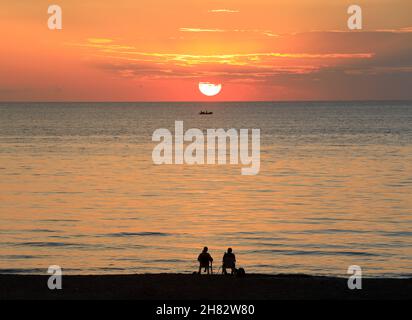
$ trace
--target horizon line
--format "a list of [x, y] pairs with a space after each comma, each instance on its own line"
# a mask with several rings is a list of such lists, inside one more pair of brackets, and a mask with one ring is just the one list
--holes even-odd
[[0, 100], [0, 103], [270, 103], [303, 102], [412, 102], [412, 98], [410, 99], [355, 99], [351, 100], [347, 99], [332, 99], [294, 100], [293, 99], [289, 100], [221, 100], [213, 101], [191, 100], [169, 100], [171, 101], [162, 100], [156, 101], [158, 100], [124, 100], [126, 101], [118, 100], [108, 100], [104, 101], [100, 100], [37, 100], [14, 100], [10, 101], [4, 100], [5, 101]]

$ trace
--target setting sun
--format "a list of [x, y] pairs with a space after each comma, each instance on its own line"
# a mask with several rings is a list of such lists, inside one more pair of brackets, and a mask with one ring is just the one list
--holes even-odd
[[221, 92], [222, 86], [221, 84], [215, 84], [207, 82], [200, 82], [199, 85], [199, 89], [201, 93], [207, 96], [215, 96]]

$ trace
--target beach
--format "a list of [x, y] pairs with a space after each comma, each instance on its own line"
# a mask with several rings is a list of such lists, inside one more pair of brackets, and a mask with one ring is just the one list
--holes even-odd
[[117, 299], [140, 300], [303, 300], [359, 300], [382, 299], [397, 299], [408, 300], [412, 299], [412, 279], [367, 278], [362, 280], [362, 290], [348, 290], [347, 279], [334, 277], [322, 277], [303, 275], [267, 275], [251, 274], [241, 278], [219, 275], [163, 274], [142, 274], [140, 275], [105, 275], [63, 276], [62, 290], [49, 290], [47, 286], [48, 275], [0, 275], [0, 300], [25, 299], [70, 299]]

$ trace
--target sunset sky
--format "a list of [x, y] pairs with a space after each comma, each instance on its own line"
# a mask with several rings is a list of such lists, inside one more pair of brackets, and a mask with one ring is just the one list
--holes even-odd
[[[56, 1], [34, 0], [2, 1], [0, 7], [0, 101], [162, 101], [279, 100], [319, 100], [412, 99], [412, 0], [360, 0], [356, 2], [340, 0], [204, 0], [62, 0]], [[347, 27], [347, 8], [352, 4], [359, 4], [363, 10], [363, 31], [350, 31]], [[49, 30], [47, 26], [48, 15], [47, 9], [50, 4], [59, 4], [63, 11], [63, 30]], [[215, 82], [223, 85], [222, 93], [214, 97], [206, 97], [198, 91], [198, 82]]]

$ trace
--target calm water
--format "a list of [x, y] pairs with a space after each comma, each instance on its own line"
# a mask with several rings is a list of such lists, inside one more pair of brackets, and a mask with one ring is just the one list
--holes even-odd
[[[349, 265], [360, 265], [367, 276], [377, 275], [411, 276], [412, 270], [412, 103], [313, 103], [153, 104], [91, 104], [22, 104], [0, 103], [0, 273], [44, 273], [49, 265], [57, 264], [63, 267], [66, 273], [94, 273], [193, 272], [197, 267], [196, 258], [202, 247], [208, 245], [216, 261], [216, 269], [226, 246], [233, 246], [239, 263], [247, 272], [345, 275]], [[156, 166], [152, 164], [151, 153], [154, 146], [151, 137], [154, 130], [161, 127], [173, 129], [175, 120], [183, 120], [186, 128], [261, 128], [261, 173], [257, 176], [240, 176], [240, 166]], [[213, 116], [200, 117], [197, 112], [206, 108], [214, 112]]]

